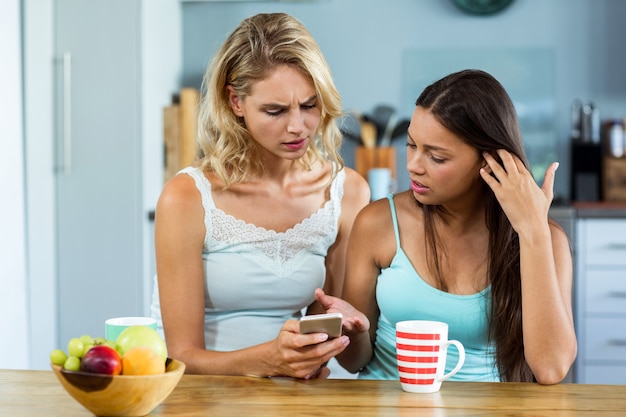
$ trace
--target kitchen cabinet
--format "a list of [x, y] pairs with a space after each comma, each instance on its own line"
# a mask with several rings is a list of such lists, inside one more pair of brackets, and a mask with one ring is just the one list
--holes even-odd
[[64, 346], [70, 338], [85, 334], [104, 336], [104, 319], [115, 316], [142, 314], [142, 194], [139, 77], [140, 71], [139, 2], [135, 0], [86, 1], [80, 0], [57, 0], [55, 4], [56, 114], [56, 208], [58, 315], [59, 342]]
[[593, 383], [626, 384], [626, 218], [579, 218], [576, 222], [576, 238], [577, 248], [575, 285], [576, 307], [575, 315], [578, 341], [578, 355], [576, 363], [576, 383]]

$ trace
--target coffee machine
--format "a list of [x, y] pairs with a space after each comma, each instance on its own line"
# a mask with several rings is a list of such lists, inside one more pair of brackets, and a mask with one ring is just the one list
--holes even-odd
[[601, 201], [603, 197], [603, 173], [602, 168], [603, 150], [600, 138], [600, 122], [599, 111], [592, 102], [583, 103], [579, 100], [575, 100], [572, 105], [571, 160], [571, 201]]
[[602, 147], [600, 143], [591, 143], [572, 141], [571, 152], [571, 200], [580, 202], [599, 201], [603, 200], [602, 183], [603, 185], [602, 170]]

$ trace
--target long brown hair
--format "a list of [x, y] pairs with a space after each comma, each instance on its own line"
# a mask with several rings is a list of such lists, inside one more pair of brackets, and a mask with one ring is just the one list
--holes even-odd
[[[464, 70], [449, 75], [428, 86], [417, 99], [416, 105], [428, 109], [441, 124], [479, 152], [488, 152], [494, 155], [496, 149], [504, 149], [519, 157], [523, 162], [528, 167], [517, 116], [513, 103], [502, 85], [488, 73], [478, 70]], [[489, 233], [488, 281], [491, 286], [491, 305], [489, 313], [489, 338], [495, 345], [495, 359], [502, 381], [534, 381], [534, 376], [525, 360], [522, 327], [522, 307], [519, 239], [491, 189], [484, 184], [485, 220]], [[445, 283], [440, 271], [438, 249], [441, 250], [434, 224], [434, 217], [441, 211], [441, 207], [423, 205], [427, 246], [433, 256], [433, 268], [439, 282]]]

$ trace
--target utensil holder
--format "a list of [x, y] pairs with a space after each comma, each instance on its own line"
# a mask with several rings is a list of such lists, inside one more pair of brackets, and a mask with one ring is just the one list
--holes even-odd
[[373, 148], [360, 146], [355, 149], [355, 170], [367, 180], [369, 170], [373, 168], [388, 168], [391, 170], [392, 178], [396, 180], [396, 155], [394, 147], [375, 147]]

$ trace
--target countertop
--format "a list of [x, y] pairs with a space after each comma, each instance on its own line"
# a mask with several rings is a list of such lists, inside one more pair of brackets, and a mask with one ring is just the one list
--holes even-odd
[[[398, 381], [336, 379], [303, 381], [286, 378], [262, 378], [184, 375], [178, 385], [165, 401], [149, 414], [153, 416], [266, 416], [270, 417], [290, 416], [340, 416], [344, 417], [393, 416], [492, 416], [515, 416], [552, 417], [556, 416], [623, 417], [626, 409], [626, 386], [611, 385], [562, 384], [547, 386], [529, 383], [444, 382], [439, 392], [430, 394], [414, 394], [403, 392]], [[0, 370], [0, 415], [18, 417], [45, 415], [49, 417], [94, 417], [90, 413], [66, 393], [51, 371]]]
[[571, 207], [575, 212], [575, 217], [588, 218], [613, 218], [626, 217], [626, 202], [572, 202]]

